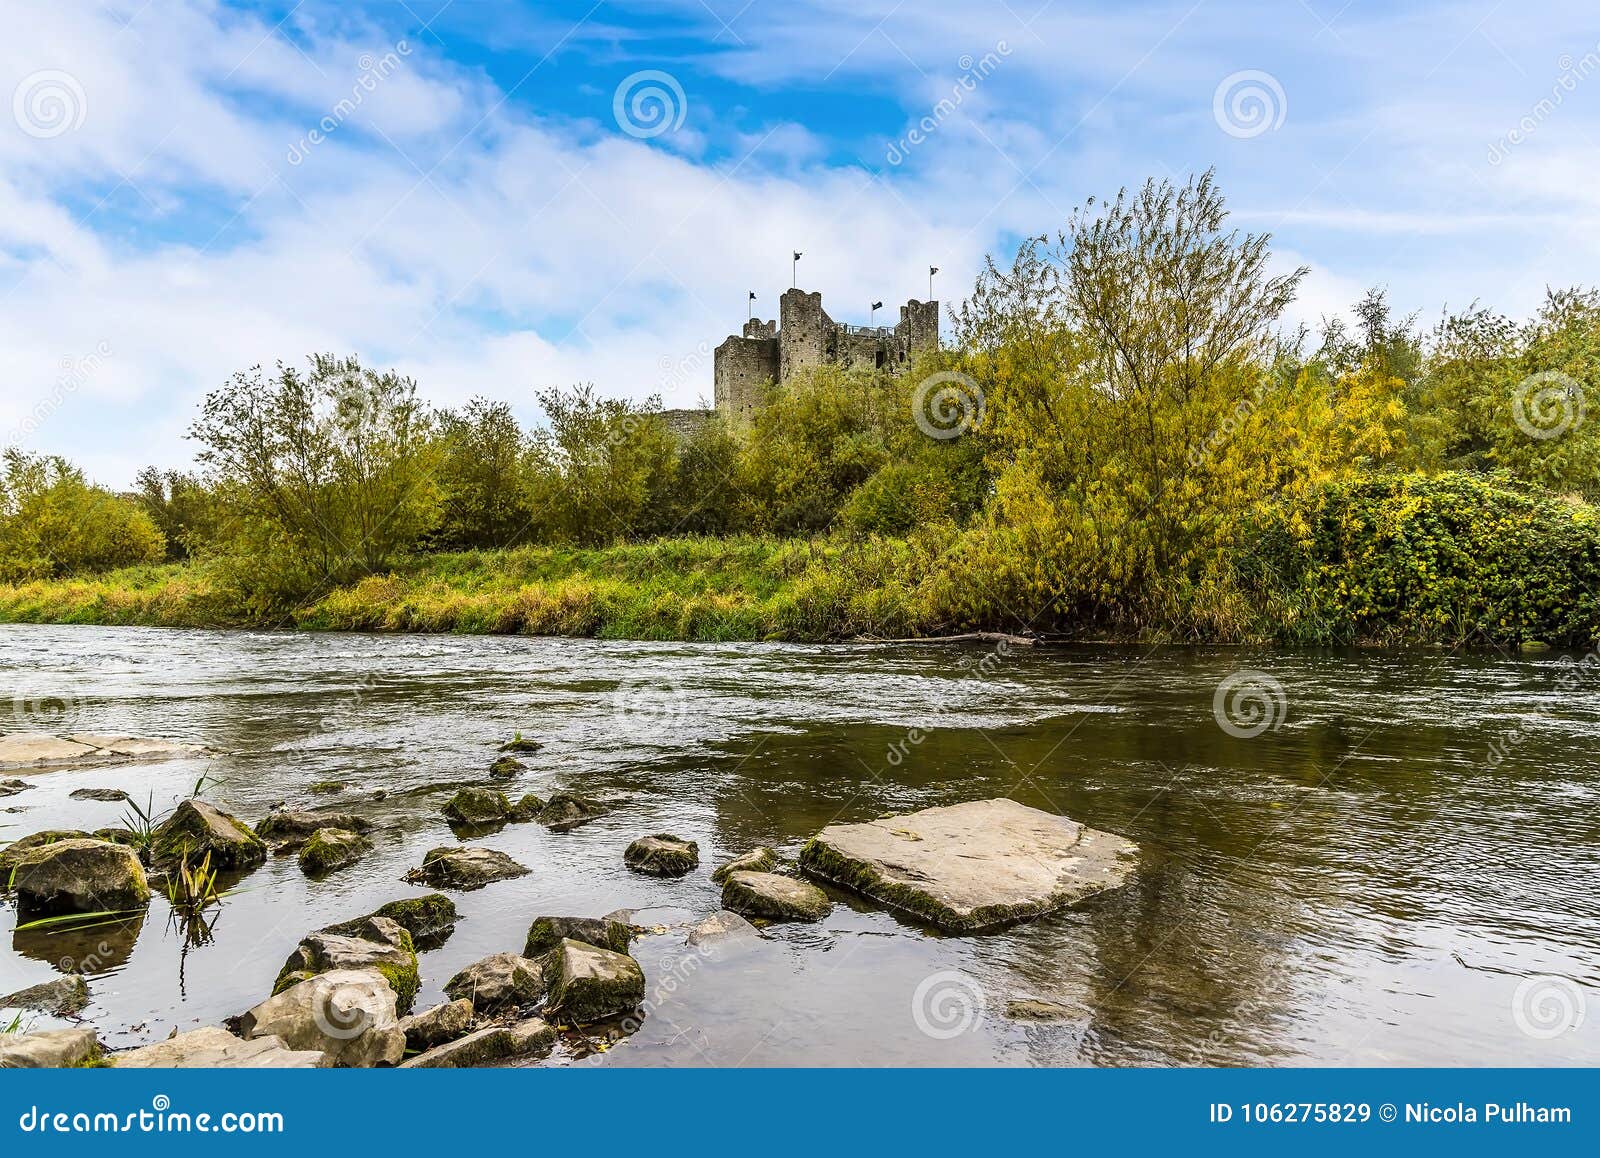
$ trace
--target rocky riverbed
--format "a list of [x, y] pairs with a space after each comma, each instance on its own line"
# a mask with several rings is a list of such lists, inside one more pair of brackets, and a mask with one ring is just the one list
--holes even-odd
[[1506, 1064], [1600, 1061], [1593, 1020], [1540, 1037], [1524, 986], [1586, 996], [1600, 937], [1582, 882], [1593, 872], [1600, 702], [1560, 682], [1561, 659], [1249, 656], [1285, 686], [1284, 714], [1255, 733], [1215, 709], [1216, 691], [1242, 669], [1239, 654], [1033, 649], [996, 660], [983, 648], [702, 647], [553, 640], [352, 637], [58, 628], [0, 629], [0, 678], [12, 680], [16, 729], [59, 736], [160, 737], [185, 747], [170, 756], [8, 769], [0, 779], [0, 844], [25, 840], [26, 881], [1, 901], [0, 995], [20, 1007], [6, 1044], [36, 1062], [238, 1065], [1180, 1064], [1301, 1061], [1448, 1062], [1465, 1050]]

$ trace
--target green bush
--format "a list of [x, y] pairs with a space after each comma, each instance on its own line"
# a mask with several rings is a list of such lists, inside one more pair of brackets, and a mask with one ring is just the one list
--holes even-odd
[[1269, 507], [1238, 564], [1240, 578], [1282, 616], [1276, 632], [1286, 642], [1345, 643], [1359, 640], [1499, 644], [1540, 641], [1554, 645], [1582, 645], [1600, 637], [1600, 523], [1592, 506], [1521, 487], [1507, 479], [1452, 472], [1430, 477], [1413, 474], [1354, 478], [1320, 487], [1302, 504]]
[[57, 577], [160, 561], [165, 553], [165, 540], [148, 515], [135, 503], [88, 483], [81, 472], [59, 457], [31, 456], [13, 448], [4, 453], [4, 470], [0, 474], [0, 575], [12, 580]]

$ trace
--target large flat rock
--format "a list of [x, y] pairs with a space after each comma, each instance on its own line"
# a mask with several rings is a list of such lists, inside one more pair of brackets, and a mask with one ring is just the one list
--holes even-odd
[[807, 874], [844, 886], [886, 906], [919, 917], [950, 933], [971, 933], [993, 929], [1063, 908], [1124, 883], [1136, 864], [1137, 845], [1126, 839], [1005, 798], [934, 808], [859, 824], [829, 825], [803, 849], [799, 863]]
[[16, 732], [0, 735], [0, 769], [31, 768], [84, 767], [138, 760], [156, 760], [201, 754], [205, 750], [198, 746], [173, 741], [109, 734], [81, 733], [62, 735], [39, 732]]
[[111, 1064], [117, 1068], [318, 1068], [324, 1063], [324, 1053], [314, 1050], [291, 1050], [279, 1037], [269, 1035], [247, 1040], [240, 1039], [220, 1028], [206, 1027], [175, 1035], [158, 1043], [112, 1055]]

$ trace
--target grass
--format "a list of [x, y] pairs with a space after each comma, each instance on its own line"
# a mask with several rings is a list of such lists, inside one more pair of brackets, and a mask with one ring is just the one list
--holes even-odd
[[391, 572], [335, 589], [288, 613], [252, 614], [213, 585], [203, 565], [128, 568], [93, 577], [0, 584], [0, 622], [205, 627], [292, 627], [326, 630], [552, 635], [655, 640], [827, 640], [927, 633], [896, 594], [908, 590], [926, 555], [901, 540], [851, 544], [750, 538], [684, 538], [596, 549], [540, 547], [438, 554], [405, 560]]

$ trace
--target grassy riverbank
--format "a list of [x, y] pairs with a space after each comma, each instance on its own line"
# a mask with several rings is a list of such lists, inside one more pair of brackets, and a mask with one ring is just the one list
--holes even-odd
[[42, 580], [0, 586], [0, 621], [192, 627], [284, 627], [329, 630], [520, 634], [712, 641], [766, 639], [819, 640], [920, 633], [907, 612], [907, 578], [918, 569], [921, 554], [902, 540], [851, 545], [793, 540], [685, 538], [599, 549], [540, 547], [427, 555], [405, 561], [391, 572], [315, 593], [292, 608], [251, 609], [221, 586], [201, 563], [135, 567], [81, 579]]
[[904, 539], [679, 538], [593, 549], [542, 546], [412, 556], [385, 573], [312, 593], [292, 606], [255, 605], [225, 579], [232, 571], [196, 563], [127, 568], [92, 577], [0, 583], [0, 622], [517, 634], [698, 641], [759, 640], [827, 641], [945, 635], [972, 630], [1037, 631], [1116, 639], [1307, 644], [1586, 645], [1600, 637], [1600, 512], [1591, 504], [1463, 474], [1361, 478], [1320, 488], [1306, 501], [1267, 507], [1230, 556], [1230, 569], [1212, 584], [1163, 582], [1145, 614], [1120, 621], [1074, 617], [1074, 592], [1041, 584], [992, 538], [984, 549], [931, 532]]

